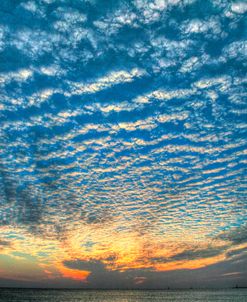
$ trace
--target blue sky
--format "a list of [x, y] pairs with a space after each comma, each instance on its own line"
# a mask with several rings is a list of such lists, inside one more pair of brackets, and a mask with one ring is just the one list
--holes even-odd
[[50, 0], [26, 1], [3, 0], [0, 4], [0, 219], [1, 226], [0, 237], [0, 285], [16, 285], [47, 286], [47, 280], [54, 286], [79, 286], [100, 287], [119, 286], [118, 281], [125, 286], [159, 287], [170, 282], [172, 286], [187, 286], [199, 279], [198, 286], [203, 284], [233, 286], [236, 282], [246, 285], [246, 273], [240, 263], [246, 264], [246, 225], [247, 221], [246, 190], [246, 57], [247, 53], [246, 30], [247, 5], [245, 1], [152, 0], [114, 1], [93, 0], [63, 1]]

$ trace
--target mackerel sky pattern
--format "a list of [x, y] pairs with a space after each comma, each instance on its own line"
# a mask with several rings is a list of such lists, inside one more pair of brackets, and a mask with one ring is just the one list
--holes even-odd
[[[2, 0], [0, 5], [0, 221], [2, 232], [0, 247], [6, 248], [19, 238], [28, 245], [29, 235], [64, 244], [76, 234], [87, 230], [87, 236], [80, 239], [80, 245], [90, 256], [76, 255], [74, 263], [71, 255], [64, 259], [64, 267], [81, 269], [79, 261], [93, 261], [93, 266], [104, 264], [108, 270], [145, 269], [163, 271], [166, 263], [173, 261], [202, 259], [224, 254], [224, 260], [228, 259], [230, 246], [246, 244], [247, 207], [246, 202], [246, 108], [247, 5], [246, 1], [204, 0], [161, 0], [151, 1], [83, 0], [71, 1], [42, 0], [32, 1]], [[142, 241], [135, 261], [123, 260], [120, 252], [107, 245], [111, 238], [128, 238], [130, 234]], [[149, 256], [150, 238], [158, 245], [164, 240], [178, 242], [179, 252], [165, 257], [161, 254]], [[29, 252], [41, 264], [50, 258], [47, 250], [45, 256]], [[194, 245], [201, 240], [213, 243], [209, 247]], [[135, 284], [142, 284], [148, 277], [144, 274], [143, 280], [134, 275]], [[215, 248], [214, 241], [226, 243]], [[96, 236], [97, 230], [101, 230], [100, 236]]]

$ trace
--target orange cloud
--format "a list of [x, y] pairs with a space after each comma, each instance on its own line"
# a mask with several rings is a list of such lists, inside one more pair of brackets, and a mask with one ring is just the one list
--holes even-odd
[[68, 268], [61, 264], [60, 263], [57, 267], [58, 271], [59, 270], [62, 275], [62, 277], [72, 279], [78, 281], [87, 282], [87, 278], [90, 274], [92, 272], [88, 271], [84, 271], [75, 269], [72, 269]]

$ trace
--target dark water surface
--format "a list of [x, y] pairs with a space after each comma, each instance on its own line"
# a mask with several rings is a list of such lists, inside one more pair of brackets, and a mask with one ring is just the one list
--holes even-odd
[[76, 302], [92, 301], [99, 302], [97, 301], [106, 302], [106, 301], [113, 302], [132, 302], [151, 301], [156, 302], [165, 301], [183, 301], [198, 302], [196, 301], [211, 302], [225, 301], [234, 302], [247, 302], [247, 289], [205, 290], [171, 290], [167, 291], [157, 290], [55, 290], [23, 289], [0, 289], [0, 301], [3, 302]]

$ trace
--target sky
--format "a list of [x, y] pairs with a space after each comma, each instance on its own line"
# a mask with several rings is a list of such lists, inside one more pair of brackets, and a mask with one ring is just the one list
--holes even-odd
[[247, 5], [246, 1], [214, 0], [26, 0], [1, 0], [0, 5], [0, 286], [95, 288], [163, 288], [247, 286], [247, 241], [246, 158], [247, 134], [246, 78], [247, 64]]

